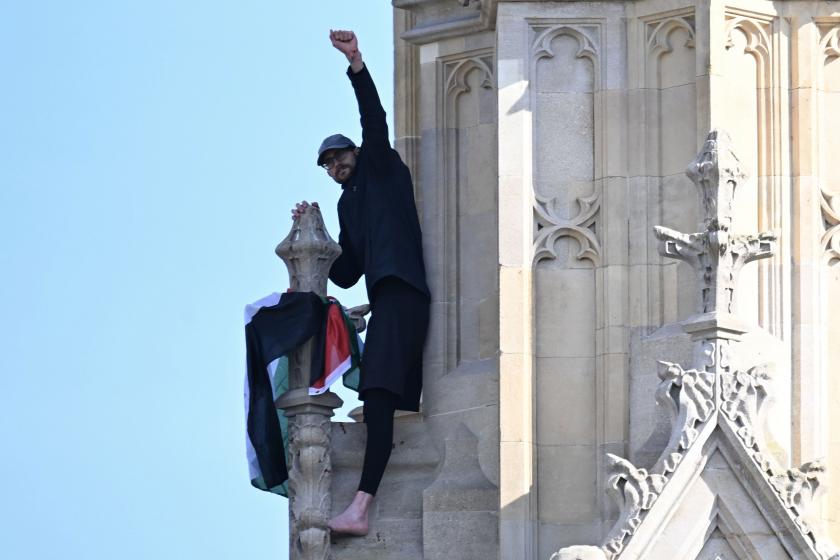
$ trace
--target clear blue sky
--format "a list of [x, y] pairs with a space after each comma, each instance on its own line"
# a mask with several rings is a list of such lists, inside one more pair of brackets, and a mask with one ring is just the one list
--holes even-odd
[[[272, 251], [290, 228], [289, 210], [297, 199], [318, 200], [325, 210], [329, 230], [337, 238], [335, 207], [339, 190], [313, 162], [321, 138], [338, 130], [359, 138], [358, 116], [343, 57], [327, 42], [329, 28], [354, 28], [389, 114], [392, 107], [392, 11], [387, 0], [298, 2], [264, 1], [10, 1], [0, 2], [0, 438], [0, 559], [200, 559], [286, 558], [286, 500], [250, 488], [244, 454], [242, 305], [288, 285], [285, 267]], [[347, 305], [362, 304], [364, 291], [330, 289]]]

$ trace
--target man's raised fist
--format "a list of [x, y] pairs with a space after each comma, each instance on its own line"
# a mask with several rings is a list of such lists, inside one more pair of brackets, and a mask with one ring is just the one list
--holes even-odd
[[358, 51], [358, 41], [353, 31], [345, 30], [330, 30], [330, 39], [333, 46], [344, 54], [349, 60], [353, 59]]

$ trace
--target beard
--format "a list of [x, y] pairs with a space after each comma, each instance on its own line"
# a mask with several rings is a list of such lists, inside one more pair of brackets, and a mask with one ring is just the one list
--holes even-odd
[[350, 178], [352, 174], [352, 170], [349, 166], [345, 165], [341, 165], [334, 173], [334, 179], [337, 183], [342, 184]]

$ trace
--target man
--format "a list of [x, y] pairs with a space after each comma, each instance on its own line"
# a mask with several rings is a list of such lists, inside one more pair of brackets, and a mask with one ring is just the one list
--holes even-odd
[[[343, 190], [338, 207], [342, 253], [331, 268], [329, 278], [340, 287], [351, 288], [364, 275], [372, 313], [367, 330], [359, 391], [360, 399], [364, 401], [364, 419], [367, 426], [367, 440], [361, 482], [352, 503], [328, 524], [333, 532], [361, 536], [368, 533], [368, 512], [391, 453], [393, 442], [393, 416], [396, 409], [418, 411], [422, 385], [422, 352], [428, 326], [430, 294], [426, 283], [420, 230], [410, 173], [397, 152], [390, 147], [385, 114], [373, 81], [363, 62], [355, 34], [351, 31], [330, 31], [330, 39], [334, 47], [346, 56], [351, 66], [347, 72], [357, 98], [362, 124], [362, 144], [358, 147], [347, 137], [338, 134], [327, 137], [319, 148], [317, 162]], [[292, 212], [294, 218], [308, 206], [304, 200]]]

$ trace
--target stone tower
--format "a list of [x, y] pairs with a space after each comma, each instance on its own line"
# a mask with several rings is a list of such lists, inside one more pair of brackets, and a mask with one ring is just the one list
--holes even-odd
[[[840, 356], [840, 166], [832, 158], [840, 156], [840, 2], [789, 0], [621, 0], [611, 1], [395, 0], [395, 145], [413, 171], [433, 302], [421, 414], [399, 417], [393, 458], [367, 539], [335, 541], [334, 558], [402, 559], [697, 558], [830, 558], [840, 537]], [[333, 425], [334, 503], [344, 504], [354, 490], [364, 426], [350, 423]], [[737, 186], [726, 201], [697, 187], [711, 179], [683, 173], [689, 163], [714, 153], [721, 189]], [[741, 263], [760, 258], [724, 279], [718, 264], [736, 253]], [[738, 352], [724, 357], [702, 345], [734, 345]], [[732, 146], [709, 137], [710, 129], [727, 129]], [[744, 245], [720, 252], [722, 233]], [[705, 316], [723, 310], [727, 318]]]

